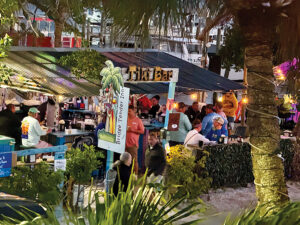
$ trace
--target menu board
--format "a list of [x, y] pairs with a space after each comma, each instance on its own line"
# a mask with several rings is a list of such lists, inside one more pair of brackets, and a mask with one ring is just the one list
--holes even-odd
[[180, 113], [170, 113], [169, 116], [168, 127], [168, 131], [178, 131], [179, 127], [180, 115]]

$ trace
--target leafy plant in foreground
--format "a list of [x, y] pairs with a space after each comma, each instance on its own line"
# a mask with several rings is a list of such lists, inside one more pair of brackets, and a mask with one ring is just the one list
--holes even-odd
[[12, 174], [10, 177], [2, 178], [0, 180], [0, 190], [8, 193], [17, 195], [40, 201], [46, 204], [56, 204], [61, 197], [61, 193], [58, 186], [63, 180], [63, 174], [61, 171], [55, 172], [50, 169], [50, 165], [44, 162], [36, 165], [32, 170], [28, 167], [23, 166], [17, 167], [12, 169]]
[[[81, 212], [80, 214], [73, 214], [70, 210], [65, 212], [65, 217], [63, 223], [67, 225], [72, 225], [76, 224], [85, 225], [135, 225], [167, 225], [176, 222], [193, 214], [202, 212], [204, 209], [199, 207], [200, 202], [194, 202], [187, 206], [177, 210], [178, 207], [187, 197], [178, 194], [166, 202], [163, 198], [165, 192], [165, 188], [160, 191], [156, 191], [152, 185], [145, 185], [146, 175], [138, 182], [140, 186], [135, 195], [134, 192], [135, 187], [133, 184], [133, 179], [131, 176], [128, 188], [126, 192], [119, 192], [117, 196], [110, 194], [99, 192], [94, 195], [94, 202], [90, 202], [86, 210]], [[47, 219], [37, 215], [37, 218], [30, 218], [26, 221], [9, 220], [8, 218], [0, 223], [7, 225], [19, 223], [37, 225], [56, 225], [60, 224], [59, 220], [55, 217], [53, 210], [49, 210]], [[198, 219], [185, 224], [196, 224], [203, 219]], [[90, 200], [91, 198], [91, 191], [90, 193]]]
[[270, 211], [274, 212], [274, 211], [275, 210], [271, 209], [263, 215], [261, 213], [261, 208], [262, 206], [255, 209], [249, 211], [235, 218], [231, 219], [229, 215], [224, 222], [224, 225], [299, 225], [300, 223], [300, 202], [294, 202], [288, 204], [284, 207], [277, 211], [275, 209], [276, 213], [269, 215], [269, 211]]

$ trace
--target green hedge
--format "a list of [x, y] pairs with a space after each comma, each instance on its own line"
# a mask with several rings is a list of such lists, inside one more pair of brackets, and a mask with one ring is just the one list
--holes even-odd
[[[251, 154], [250, 155], [251, 148], [248, 143], [240, 143], [236, 144], [224, 145], [206, 146], [205, 148], [210, 154], [207, 159], [206, 166], [210, 176], [213, 180], [212, 187], [217, 188], [225, 186], [235, 187], [236, 186], [245, 186], [249, 183], [253, 182], [254, 179], [252, 171], [252, 167]], [[286, 177], [290, 178], [291, 165], [294, 153], [294, 147], [293, 143], [289, 140], [281, 140], [280, 145], [280, 149], [275, 153], [281, 153], [283, 158], [285, 159], [284, 164]], [[200, 151], [196, 158], [198, 159], [201, 158], [201, 154]]]
[[209, 173], [209, 176], [213, 179], [212, 186], [216, 188], [224, 186], [245, 186], [248, 182], [253, 182], [252, 165], [250, 150], [249, 144], [244, 143], [242, 144], [218, 145], [212, 146], [208, 146], [204, 149], [211, 153], [207, 159], [206, 166]]

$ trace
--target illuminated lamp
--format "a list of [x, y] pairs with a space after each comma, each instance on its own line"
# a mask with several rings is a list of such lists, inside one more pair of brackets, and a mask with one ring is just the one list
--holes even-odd
[[244, 104], [248, 104], [248, 98], [246, 97], [245, 96], [242, 100], [243, 105]]
[[217, 101], [219, 102], [223, 102], [223, 97], [218, 97]]
[[191, 97], [191, 99], [197, 99], [197, 94], [192, 94]]

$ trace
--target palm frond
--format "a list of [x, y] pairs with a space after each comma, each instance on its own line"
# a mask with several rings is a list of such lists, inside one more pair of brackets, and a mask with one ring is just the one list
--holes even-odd
[[141, 41], [142, 47], [146, 45], [150, 38], [150, 24], [155, 27], [159, 37], [162, 33], [166, 34], [168, 30], [176, 28], [185, 21], [187, 16], [200, 7], [200, 3], [204, 0], [164, 0], [166, 1], [156, 0], [104, 0], [103, 5], [106, 15], [114, 20], [114, 24], [115, 34], [116, 38], [128, 39], [130, 37], [134, 36]]
[[300, 1], [296, 0], [293, 0], [292, 3], [283, 8], [280, 14], [280, 23], [277, 30], [277, 34], [279, 35], [279, 42], [277, 54], [277, 58], [279, 62], [283, 62], [288, 60], [292, 60], [294, 58], [300, 58], [300, 12]]

